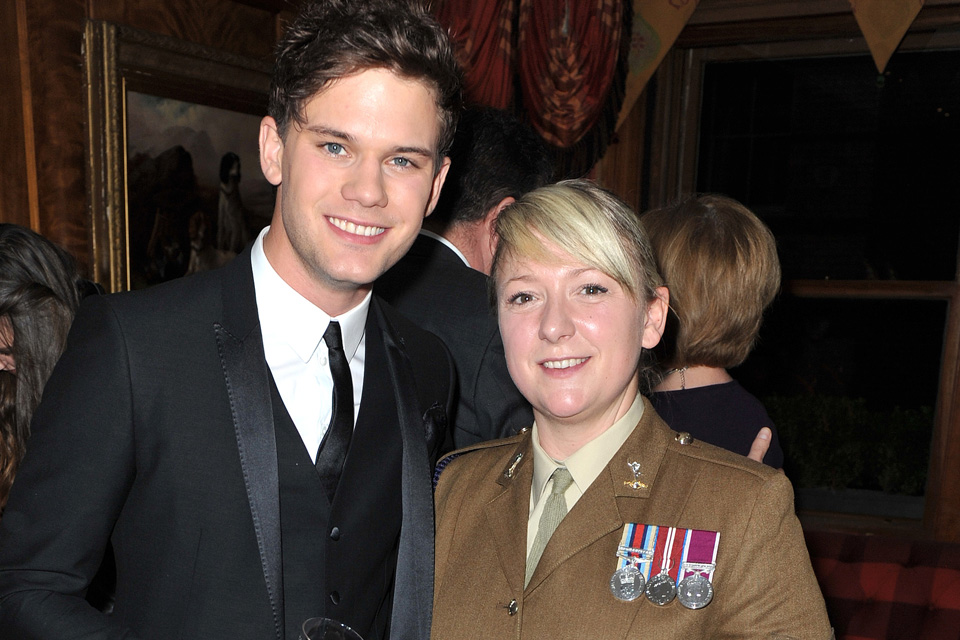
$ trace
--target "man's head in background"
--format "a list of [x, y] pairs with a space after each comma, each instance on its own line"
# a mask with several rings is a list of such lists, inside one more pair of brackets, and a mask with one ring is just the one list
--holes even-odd
[[496, 243], [493, 225], [502, 208], [529, 191], [551, 182], [553, 177], [553, 156], [548, 146], [531, 128], [506, 111], [485, 107], [471, 107], [462, 114], [450, 152], [451, 166], [433, 216], [426, 221], [425, 227], [447, 238], [463, 252], [473, 268], [489, 274]]

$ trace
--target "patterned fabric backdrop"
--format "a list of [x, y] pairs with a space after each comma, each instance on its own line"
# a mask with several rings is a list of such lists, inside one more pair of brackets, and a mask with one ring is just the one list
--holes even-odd
[[[584, 176], [600, 158], [614, 134], [698, 5], [700, 0], [432, 0], [433, 13], [451, 32], [466, 78], [466, 101], [515, 111], [524, 117], [557, 152], [559, 177]], [[851, 8], [881, 72], [923, 5], [923, 0], [850, 0]]]

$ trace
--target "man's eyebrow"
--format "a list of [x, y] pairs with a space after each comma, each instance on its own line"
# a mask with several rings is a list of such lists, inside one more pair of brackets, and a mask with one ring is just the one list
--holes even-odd
[[418, 155], [426, 157], [434, 157], [434, 152], [428, 149], [421, 147], [398, 147], [394, 149], [394, 153], [410, 155]]
[[332, 137], [351, 142], [355, 141], [357, 139], [351, 134], [327, 127], [321, 126], [310, 126], [306, 127], [306, 130], [318, 136]]

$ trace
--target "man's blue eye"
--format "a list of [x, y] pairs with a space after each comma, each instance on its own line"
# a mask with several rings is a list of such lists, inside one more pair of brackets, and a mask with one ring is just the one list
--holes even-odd
[[338, 143], [326, 143], [324, 146], [328, 152], [335, 155], [340, 155], [343, 151], [343, 146]]
[[406, 167], [411, 166], [411, 161], [407, 158], [402, 157], [398, 157], [393, 159], [394, 165], [401, 167]]

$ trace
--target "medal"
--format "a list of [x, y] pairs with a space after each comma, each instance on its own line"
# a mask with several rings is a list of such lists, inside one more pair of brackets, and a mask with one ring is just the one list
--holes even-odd
[[696, 573], [683, 579], [678, 586], [678, 592], [677, 596], [680, 603], [686, 608], [695, 610], [707, 606], [711, 601], [713, 597], [713, 590], [712, 583], [700, 573]]
[[661, 556], [660, 573], [653, 577], [646, 585], [645, 592], [648, 599], [659, 606], [664, 606], [668, 604], [676, 597], [677, 591], [676, 583], [669, 573], [672, 564], [671, 559], [676, 538], [676, 529], [671, 527], [667, 529]]
[[[706, 607], [712, 600], [715, 591], [712, 583], [719, 545], [719, 532], [634, 523], [626, 523], [616, 555], [618, 559], [617, 567], [610, 579], [610, 589], [616, 599], [623, 602], [633, 602], [643, 595], [656, 606], [666, 606], [676, 599], [686, 608], [694, 610]], [[653, 576], [652, 569], [659, 564], [659, 572]]]
[[645, 588], [645, 592], [648, 599], [655, 604], [662, 606], [669, 604], [677, 595], [677, 588], [673, 579], [666, 573], [660, 573], [648, 582]]
[[699, 530], [689, 530], [683, 548], [680, 570], [678, 574], [677, 597], [681, 605], [689, 609], [696, 610], [707, 606], [712, 600], [714, 593], [712, 578], [715, 570], [719, 541], [719, 532]]
[[616, 599], [625, 602], [635, 601], [644, 591], [645, 579], [641, 571], [633, 564], [629, 564], [616, 570], [610, 580], [610, 589]]
[[[610, 579], [610, 588], [614, 597], [623, 602], [630, 602], [636, 600], [643, 594], [646, 583], [646, 576], [639, 566], [650, 564], [653, 555], [652, 544], [645, 526], [634, 523], [629, 523], [624, 528], [620, 544], [616, 553], [618, 560], [617, 567]], [[655, 541], [655, 536], [651, 538]]]

